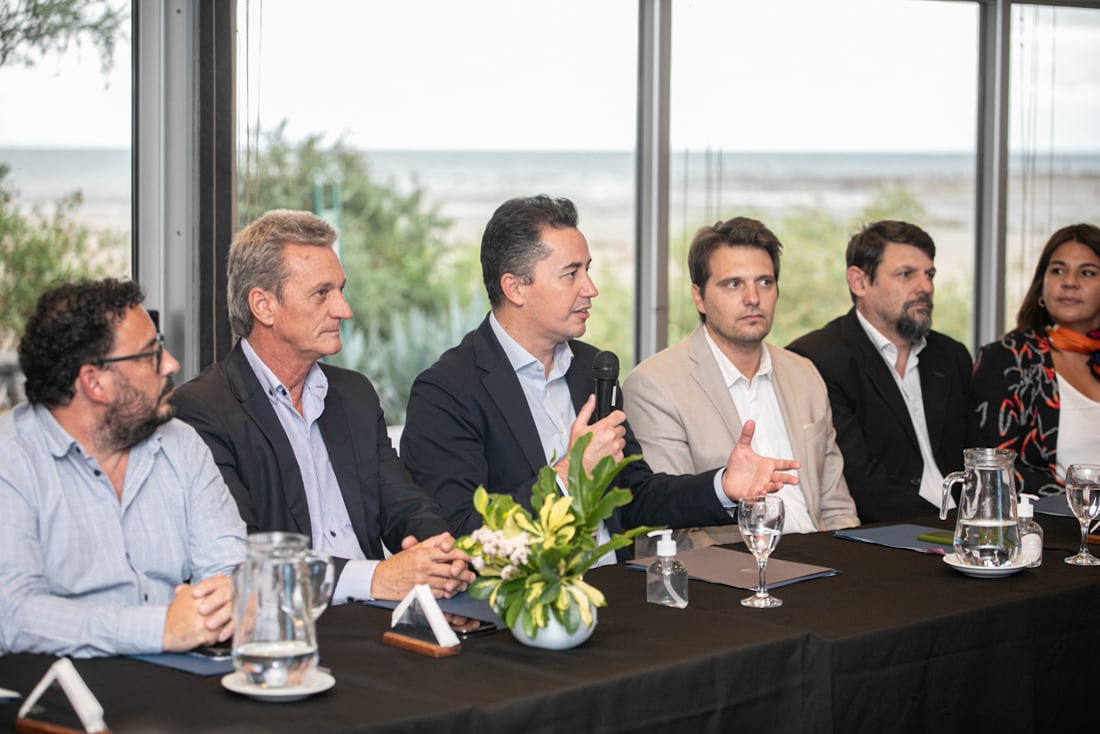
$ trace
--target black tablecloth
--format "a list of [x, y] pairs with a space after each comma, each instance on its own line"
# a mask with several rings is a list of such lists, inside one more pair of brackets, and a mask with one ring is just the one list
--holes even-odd
[[[124, 658], [75, 661], [114, 731], [265, 731], [692, 732], [1065, 731], [1091, 720], [1089, 663], [1100, 643], [1100, 569], [1070, 567], [1061, 560], [1077, 548], [1075, 522], [1067, 519], [1039, 517], [1047, 532], [1045, 565], [1000, 579], [975, 579], [961, 575], [936, 556], [841, 540], [826, 533], [782, 538], [777, 558], [836, 567], [842, 574], [777, 589], [785, 605], [768, 611], [741, 607], [744, 590], [693, 582], [687, 610], [645, 604], [644, 574], [618, 566], [593, 570], [586, 578], [609, 598], [592, 638], [577, 650], [554, 652], [523, 647], [506, 631], [467, 640], [460, 656], [435, 660], [381, 644], [390, 613], [354, 604], [331, 609], [318, 622], [322, 662], [337, 678], [333, 689], [298, 703], [260, 703], [222, 689], [218, 677], [200, 677]], [[47, 656], [0, 656], [0, 685], [27, 693], [55, 659]], [[11, 724], [18, 706], [0, 706], [0, 723]]]

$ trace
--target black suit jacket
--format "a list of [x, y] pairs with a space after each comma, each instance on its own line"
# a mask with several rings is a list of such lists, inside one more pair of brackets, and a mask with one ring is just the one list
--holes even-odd
[[[531, 508], [532, 487], [541, 468], [548, 464], [520, 382], [487, 319], [419, 376], [412, 386], [401, 443], [401, 455], [414, 479], [441, 505], [455, 534], [467, 534], [483, 524], [472, 503], [473, 492], [482, 485], [491, 493], [510, 494], [526, 507]], [[654, 473], [642, 459], [627, 465], [612, 485], [632, 490], [634, 499], [606, 523], [610, 532], [641, 525], [664, 525], [686, 527], [732, 523], [732, 519], [716, 497], [713, 485], [715, 470], [698, 475], [676, 476]], [[598, 350], [584, 342], [570, 341], [574, 358], [566, 377], [575, 408], [578, 412], [594, 389], [593, 359]], [[627, 425], [625, 455], [641, 454], [641, 447]]]
[[[787, 348], [812, 360], [827, 384], [838, 443], [844, 458], [844, 474], [862, 523], [902, 520], [929, 514], [934, 510], [919, 494], [923, 464], [917, 439], [904, 399], [891, 371], [860, 324], [855, 309], [791, 343]], [[927, 346], [919, 353], [919, 371], [926, 422], [936, 463], [943, 474], [963, 468], [963, 449], [976, 445], [969, 420], [971, 359], [966, 346], [934, 330], [927, 336]]]
[[[193, 426], [207, 443], [250, 532], [287, 531], [312, 535], [304, 485], [291, 445], [239, 342], [224, 361], [209, 366], [202, 374], [175, 390], [176, 415]], [[446, 521], [437, 505], [410, 478], [390, 443], [377, 393], [367, 378], [360, 373], [321, 363], [329, 387], [319, 425], [353, 527], [366, 558], [383, 560], [382, 541], [392, 551], [399, 551], [402, 538], [411, 534], [421, 540], [447, 530]], [[335, 559], [341, 571], [345, 559]]]

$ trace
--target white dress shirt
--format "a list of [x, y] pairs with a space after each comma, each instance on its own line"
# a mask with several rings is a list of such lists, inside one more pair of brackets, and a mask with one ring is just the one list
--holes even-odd
[[[904, 400], [918, 440], [923, 466], [919, 495], [935, 507], [940, 508], [943, 494], [942, 490], [943, 476], [939, 469], [931, 449], [930, 438], [925, 415], [919, 371], [919, 355], [928, 342], [924, 339], [912, 345], [908, 357], [904, 375], [899, 375], [895, 367], [898, 356], [897, 347], [871, 324], [857, 309], [857, 317], [864, 330], [879, 351], [898, 387]], [[948, 496], [948, 509], [955, 508], [954, 499]]]
[[1100, 461], [1100, 453], [1097, 448], [1100, 444], [1100, 403], [1092, 400], [1072, 386], [1069, 381], [1059, 376], [1057, 380], [1060, 401], [1056, 453], [1056, 469], [1059, 478], [1064, 481], [1066, 472], [1069, 466], [1076, 463], [1095, 463]]
[[[719, 368], [738, 414], [743, 421], [754, 420], [756, 425], [752, 446], [759, 455], [782, 459], [793, 459], [794, 455], [775, 389], [771, 358], [767, 349], [761, 343], [761, 359], [756, 374], [750, 379], [744, 376], [719, 348], [708, 331], [704, 329], [705, 336]], [[809, 533], [817, 530], [809, 514], [805, 498], [800, 488], [795, 485], [784, 485], [776, 494], [784, 501], [785, 513], [783, 532]], [[787, 472], [797, 477], [797, 471]]]

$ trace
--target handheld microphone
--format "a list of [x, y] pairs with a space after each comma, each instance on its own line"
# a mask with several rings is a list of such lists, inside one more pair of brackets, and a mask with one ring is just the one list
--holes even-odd
[[616, 409], [620, 407], [621, 399], [617, 384], [619, 372], [619, 360], [613, 352], [607, 351], [601, 351], [595, 356], [593, 366], [595, 374], [595, 394], [596, 398], [595, 419], [599, 420], [604, 418]]

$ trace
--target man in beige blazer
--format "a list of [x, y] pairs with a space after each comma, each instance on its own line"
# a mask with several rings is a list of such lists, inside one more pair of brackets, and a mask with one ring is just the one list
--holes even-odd
[[[763, 343], [771, 328], [778, 297], [779, 254], [783, 246], [769, 229], [756, 220], [740, 217], [701, 229], [693, 240], [688, 259], [693, 297], [702, 322], [688, 338], [640, 363], [623, 382], [624, 410], [636, 433], [648, 462], [658, 472], [693, 473], [721, 466], [741, 431], [743, 420], [752, 419], [757, 423], [753, 446], [758, 453], [800, 461], [799, 484], [779, 491], [787, 507], [786, 532], [810, 532], [859, 526], [857, 511], [846, 485], [825, 383], [810, 361], [787, 350]], [[697, 529], [678, 537], [682, 548], [741, 540], [735, 526]]]

